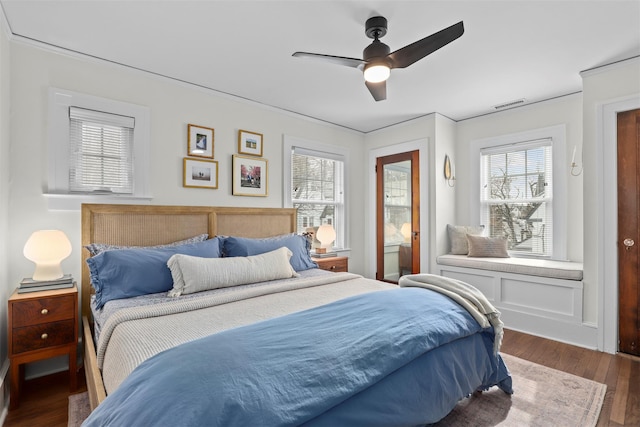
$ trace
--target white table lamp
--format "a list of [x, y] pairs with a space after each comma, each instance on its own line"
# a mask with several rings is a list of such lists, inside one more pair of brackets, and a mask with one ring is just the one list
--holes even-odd
[[35, 280], [41, 281], [52, 280], [61, 278], [64, 274], [61, 267], [61, 261], [68, 257], [71, 253], [72, 248], [70, 242], [65, 233], [59, 230], [40, 230], [33, 233], [27, 241], [23, 251], [25, 257], [36, 264], [36, 267], [32, 277]]
[[323, 254], [327, 252], [327, 247], [329, 247], [336, 238], [336, 234], [335, 230], [332, 225], [328, 224], [322, 224], [318, 229], [316, 233], [316, 239], [321, 243], [321, 247], [316, 249], [316, 253]]
[[407, 222], [404, 222], [402, 226], [400, 231], [403, 236], [404, 240], [405, 243], [410, 242], [411, 234], [411, 224]]

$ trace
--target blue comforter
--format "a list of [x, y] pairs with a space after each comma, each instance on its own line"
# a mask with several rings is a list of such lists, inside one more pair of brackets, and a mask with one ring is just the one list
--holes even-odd
[[500, 357], [493, 352], [493, 328], [482, 330], [478, 323], [461, 307], [443, 295], [422, 288], [400, 288], [360, 295], [308, 310], [229, 330], [170, 349], [145, 361], [92, 413], [82, 426], [250, 426], [338, 425], [389, 426], [418, 425], [436, 422], [445, 416], [459, 400], [476, 390], [498, 385], [506, 392], [511, 393], [511, 379]]

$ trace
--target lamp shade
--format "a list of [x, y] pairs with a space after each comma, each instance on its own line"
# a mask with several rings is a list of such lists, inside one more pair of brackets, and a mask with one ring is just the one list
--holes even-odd
[[317, 229], [316, 236], [317, 240], [321, 243], [321, 247], [325, 248], [331, 245], [331, 243], [336, 239], [336, 233], [332, 225], [328, 224], [323, 224]]
[[40, 230], [33, 233], [29, 238], [24, 246], [23, 253], [25, 257], [36, 264], [36, 268], [32, 276], [33, 280], [54, 280], [64, 276], [60, 263], [71, 254], [72, 247], [70, 242], [65, 233], [59, 230]]
[[405, 243], [410, 241], [411, 233], [411, 224], [407, 222], [404, 222], [402, 226], [400, 231], [404, 238]]

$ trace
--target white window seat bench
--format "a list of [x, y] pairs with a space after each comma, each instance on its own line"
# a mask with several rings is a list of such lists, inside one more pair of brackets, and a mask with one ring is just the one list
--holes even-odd
[[471, 258], [464, 255], [455, 255], [447, 254], [437, 257], [437, 274], [470, 283], [479, 289], [501, 312], [506, 327], [512, 329], [589, 348], [597, 348], [597, 330], [595, 326], [583, 323], [583, 263], [527, 258]]
[[562, 261], [543, 259], [519, 258], [484, 258], [468, 257], [465, 255], [456, 255], [448, 254], [437, 257], [437, 263], [443, 265], [463, 267], [501, 272], [527, 275], [569, 280], [582, 280], [583, 276], [583, 264], [575, 262]]

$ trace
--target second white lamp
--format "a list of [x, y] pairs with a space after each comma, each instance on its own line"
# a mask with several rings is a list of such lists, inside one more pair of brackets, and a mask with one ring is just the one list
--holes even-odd
[[330, 247], [336, 237], [336, 232], [332, 225], [328, 224], [323, 224], [317, 229], [316, 236], [317, 240], [321, 243], [321, 247], [316, 249], [316, 253], [321, 254], [327, 252], [327, 247]]

